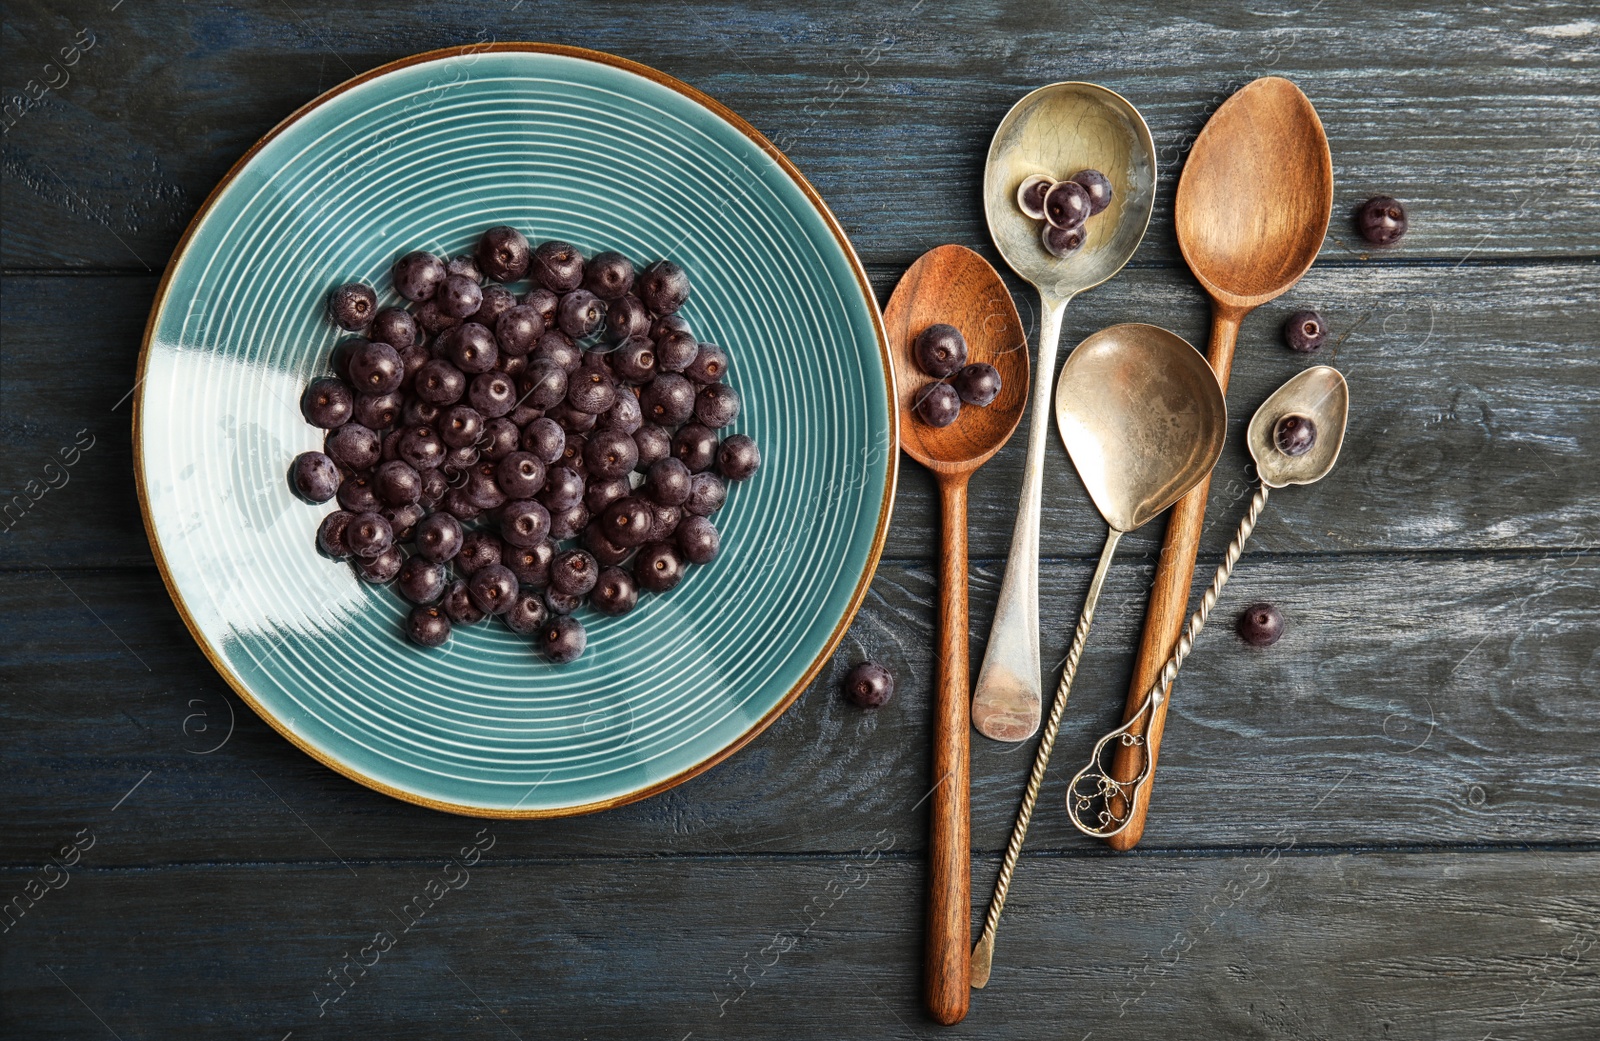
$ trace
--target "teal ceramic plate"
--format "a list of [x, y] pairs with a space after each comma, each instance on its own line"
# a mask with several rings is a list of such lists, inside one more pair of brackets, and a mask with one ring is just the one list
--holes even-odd
[[[657, 793], [723, 759], [778, 717], [823, 665], [863, 597], [883, 543], [895, 478], [896, 416], [882, 323], [864, 273], [832, 215], [792, 165], [750, 126], [704, 95], [649, 68], [596, 52], [538, 45], [504, 44], [423, 54], [355, 78], [296, 112], [246, 155], [202, 208], [168, 268], [146, 331], [135, 421], [136, 470], [148, 533], [171, 594], [200, 645], [244, 700], [291, 741], [330, 767], [393, 796], [440, 809], [486, 816], [549, 816], [593, 811]], [[315, 528], [332, 506], [309, 507], [292, 496], [284, 476], [293, 456], [322, 442], [297, 411], [301, 388], [325, 369], [337, 333], [322, 311], [329, 287], [360, 278], [397, 303], [386, 272], [398, 253], [423, 247], [448, 256], [468, 251], [486, 226], [512, 223], [534, 240], [565, 238], [589, 252], [612, 247], [640, 261], [671, 255], [693, 274], [694, 294], [682, 312], [699, 336], [725, 346], [745, 408], [733, 429], [753, 435], [765, 454], [760, 474], [732, 490], [719, 516], [721, 556], [619, 620], [583, 609], [589, 648], [579, 662], [556, 668], [498, 622], [461, 629], [438, 651], [408, 646], [400, 628], [407, 609], [395, 590], [369, 587], [313, 549]]]

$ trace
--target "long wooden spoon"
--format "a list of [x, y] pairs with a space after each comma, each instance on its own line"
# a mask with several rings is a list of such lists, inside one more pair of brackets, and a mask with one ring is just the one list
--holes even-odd
[[[1248, 84], [1220, 106], [1195, 141], [1181, 176], [1175, 202], [1175, 221], [1181, 253], [1214, 305], [1208, 360], [1225, 393], [1241, 321], [1250, 311], [1291, 288], [1312, 265], [1324, 239], [1331, 213], [1333, 185], [1331, 157], [1323, 127], [1309, 100], [1293, 83], [1280, 77], [1265, 77]], [[1177, 502], [1168, 523], [1123, 720], [1132, 721], [1172, 651], [1184, 624], [1210, 479], [1202, 481]], [[1105, 841], [1116, 850], [1131, 849], [1142, 835], [1151, 784], [1142, 785], [1127, 827]], [[1155, 768], [1169, 697], [1151, 711], [1144, 733], [1149, 770]], [[1112, 767], [1118, 780], [1131, 780], [1146, 764], [1139, 747], [1123, 747]]]
[[[942, 1024], [958, 1023], [967, 1013], [970, 992], [968, 982], [971, 941], [969, 786], [969, 654], [967, 550], [967, 485], [972, 473], [1002, 447], [1020, 422], [1027, 398], [1029, 370], [1026, 336], [1012, 298], [994, 269], [976, 253], [962, 246], [944, 245], [927, 252], [910, 267], [894, 291], [884, 315], [900, 405], [901, 448], [935, 475], [941, 493], [943, 542], [941, 556], [934, 714], [926, 964], [926, 1001], [931, 1014]], [[913, 355], [913, 341], [928, 325], [952, 324], [967, 340], [970, 362], [988, 362], [1001, 373], [1002, 392], [986, 407], [964, 405], [955, 423], [938, 429], [915, 417], [914, 406], [933, 380], [918, 368]]]

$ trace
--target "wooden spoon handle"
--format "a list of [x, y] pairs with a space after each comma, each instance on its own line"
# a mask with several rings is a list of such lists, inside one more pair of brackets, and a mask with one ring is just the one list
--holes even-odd
[[967, 475], [940, 475], [943, 539], [938, 611], [937, 680], [934, 702], [933, 759], [929, 853], [929, 889], [925, 971], [927, 1006], [935, 1019], [946, 1025], [961, 1022], [968, 1010], [970, 991], [968, 982], [971, 941], [969, 780], [969, 706], [967, 532]]
[[[1135, 662], [1123, 722], [1131, 722], [1143, 707], [1145, 696], [1157, 679], [1174, 648], [1185, 621], [1199, 542], [1202, 533], [1210, 479], [1208, 474], [1176, 503], [1170, 516], [1147, 609], [1145, 627]], [[1126, 827], [1105, 841], [1116, 850], [1129, 850], [1142, 836], [1170, 696], [1153, 706], [1143, 729], [1144, 746], [1130, 745], [1120, 747], [1112, 766], [1114, 779], [1131, 782], [1144, 769], [1147, 755], [1150, 775], [1137, 790]], [[1214, 302], [1211, 337], [1207, 358], [1225, 394], [1241, 320], [1248, 311]], [[1119, 817], [1126, 809], [1118, 806]]]

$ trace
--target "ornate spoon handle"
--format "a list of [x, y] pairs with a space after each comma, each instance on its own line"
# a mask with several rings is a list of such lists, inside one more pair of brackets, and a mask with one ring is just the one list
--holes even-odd
[[997, 924], [1006, 900], [1012, 875], [1029, 826], [1077, 668], [1092, 622], [1098, 598], [1116, 546], [1123, 533], [1111, 528], [1106, 541], [1086, 598], [1063, 669], [1061, 679], [1036, 754], [1024, 795], [1002, 863], [981, 936], [972, 952], [969, 970], [969, 980], [973, 988], [983, 988], [989, 979]]
[[1129, 825], [1141, 789], [1149, 782], [1152, 773], [1150, 756], [1144, 753], [1139, 774], [1123, 782], [1113, 778], [1108, 747], [1114, 754], [1116, 746], [1145, 748], [1144, 727], [1149, 713], [1161, 702], [1181, 668], [1235, 566], [1269, 496], [1269, 487], [1262, 483], [1255, 492], [1249, 508], [1199, 604], [1180, 635], [1176, 648], [1133, 716], [1126, 723], [1101, 738], [1094, 747], [1088, 765], [1071, 779], [1066, 800], [1067, 811], [1074, 825], [1085, 834], [1103, 839], [1117, 835]]

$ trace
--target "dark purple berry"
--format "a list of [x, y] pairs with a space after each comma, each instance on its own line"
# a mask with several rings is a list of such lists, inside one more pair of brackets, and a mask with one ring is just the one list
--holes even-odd
[[487, 230], [479, 241], [476, 257], [479, 268], [490, 279], [502, 283], [519, 281], [526, 276], [531, 257], [530, 244], [520, 231], [508, 226], [496, 226]]
[[557, 464], [569, 468], [583, 477], [587, 478], [587, 465], [585, 461], [584, 454], [588, 439], [578, 434], [569, 433], [561, 457]]
[[650, 543], [641, 548], [635, 559], [633, 567], [635, 577], [640, 587], [655, 593], [663, 593], [674, 587], [682, 578], [687, 568], [685, 561], [675, 546], [665, 541]]
[[501, 511], [500, 522], [501, 535], [507, 544], [522, 547], [530, 547], [544, 540], [549, 532], [551, 519], [548, 510], [539, 502], [529, 499], [520, 499], [507, 502]]
[[683, 370], [684, 375], [697, 383], [708, 384], [719, 382], [726, 374], [728, 367], [728, 358], [726, 352], [718, 345], [709, 342], [699, 343], [695, 358]]
[[709, 516], [721, 508], [726, 498], [726, 486], [723, 480], [715, 474], [707, 473], [697, 473], [692, 479], [690, 495], [683, 508], [689, 515]]
[[541, 336], [530, 355], [530, 363], [542, 361], [556, 365], [569, 374], [575, 372], [581, 363], [582, 353], [565, 334], [558, 329], [551, 329]]
[[506, 544], [502, 556], [502, 563], [510, 569], [523, 589], [536, 589], [545, 587], [548, 582], [550, 563], [559, 550], [553, 540], [547, 538], [532, 546], [522, 547]]
[[1073, 180], [1057, 181], [1044, 196], [1044, 216], [1050, 225], [1064, 230], [1080, 227], [1090, 214], [1092, 207], [1089, 193], [1083, 185]]
[[569, 615], [580, 607], [583, 602], [583, 598], [579, 596], [571, 596], [559, 593], [552, 589], [546, 588], [542, 594], [545, 605], [552, 618]]
[[433, 604], [442, 597], [450, 581], [446, 565], [429, 561], [420, 556], [413, 556], [404, 561], [398, 576], [397, 587], [402, 596], [416, 605]]
[[341, 426], [330, 433], [325, 442], [325, 451], [337, 464], [350, 470], [366, 470], [376, 465], [381, 459], [382, 442], [378, 435], [368, 427], [351, 422]]
[[348, 386], [337, 378], [326, 377], [311, 381], [302, 396], [301, 405], [303, 416], [311, 425], [331, 431], [349, 421], [353, 416], [354, 396]]
[[527, 499], [538, 493], [543, 487], [546, 474], [546, 466], [542, 460], [531, 452], [516, 451], [501, 459], [496, 466], [496, 479], [502, 491], [511, 499]]
[[449, 490], [448, 479], [440, 468], [419, 471], [422, 479], [423, 491], [420, 504], [431, 510], [437, 508], [440, 503]]
[[613, 352], [612, 366], [618, 377], [630, 383], [641, 384], [648, 383], [657, 373], [653, 343], [647, 337], [635, 336], [622, 341]]
[[440, 505], [443, 509], [462, 522], [469, 522], [480, 516], [484, 510], [469, 501], [462, 488], [452, 488], [445, 496]]
[[549, 618], [549, 613], [540, 594], [534, 591], [524, 591], [520, 590], [511, 608], [501, 616], [507, 627], [519, 635], [528, 636], [536, 635]]
[[637, 448], [630, 434], [616, 429], [597, 430], [588, 440], [584, 448], [584, 460], [588, 473], [602, 479], [622, 477], [634, 469], [638, 456]]
[[466, 580], [455, 579], [447, 588], [441, 601], [441, 605], [446, 615], [452, 623], [460, 625], [476, 624], [484, 619], [485, 613], [473, 602]]
[[616, 387], [610, 376], [604, 369], [596, 367], [585, 367], [570, 376], [566, 399], [567, 404], [574, 409], [587, 415], [596, 416], [608, 410], [614, 405], [616, 397]]
[[1017, 206], [1027, 216], [1036, 220], [1045, 219], [1044, 198], [1055, 182], [1052, 177], [1042, 174], [1035, 174], [1029, 176], [1019, 184], [1017, 192]]
[[521, 442], [522, 450], [530, 453], [548, 466], [554, 463], [562, 457], [565, 445], [566, 435], [560, 426], [549, 418], [542, 417], [533, 421], [523, 430]]
[[1314, 448], [1317, 437], [1316, 425], [1310, 417], [1296, 414], [1289, 414], [1280, 418], [1274, 426], [1274, 443], [1278, 450], [1287, 456], [1294, 457], [1302, 455]]
[[604, 321], [605, 307], [602, 301], [592, 293], [583, 289], [577, 289], [563, 296], [560, 304], [557, 321], [561, 331], [575, 340], [582, 339], [597, 332]]
[[472, 574], [468, 581], [468, 591], [475, 606], [487, 614], [494, 615], [503, 614], [514, 605], [518, 591], [518, 583], [510, 569], [497, 562], [480, 568]]
[[440, 285], [432, 301], [444, 315], [460, 319], [464, 319], [475, 314], [481, 304], [483, 295], [481, 286], [474, 279], [461, 275], [448, 275]]
[[940, 382], [926, 384], [916, 395], [914, 409], [919, 419], [933, 427], [946, 427], [958, 419], [961, 403], [960, 398], [956, 390], [948, 384]]
[[335, 559], [344, 559], [350, 555], [350, 551], [345, 541], [345, 534], [349, 524], [355, 515], [347, 511], [339, 510], [326, 516], [319, 525], [317, 536], [317, 545], [322, 552]]
[[542, 286], [536, 285], [522, 297], [522, 304], [533, 308], [539, 315], [547, 331], [554, 328], [559, 307], [559, 295]]
[[484, 326], [492, 332], [496, 331], [498, 320], [508, 311], [518, 305], [514, 294], [501, 285], [491, 284], [482, 288], [482, 299], [479, 306], [471, 317], [471, 321]]
[[398, 451], [399, 443], [404, 433], [403, 429], [398, 428], [388, 431], [382, 438], [381, 462], [388, 462], [400, 459]]
[[348, 358], [348, 371], [354, 390], [359, 394], [385, 394], [399, 389], [404, 377], [404, 367], [398, 352], [388, 344], [368, 341], [351, 352]]
[[582, 502], [584, 491], [584, 479], [577, 473], [567, 466], [551, 466], [548, 471], [544, 489], [538, 498], [552, 514], [568, 510]]
[[418, 523], [413, 533], [418, 554], [429, 562], [442, 563], [452, 560], [461, 550], [464, 539], [463, 530], [458, 519], [447, 513], [432, 513]]
[[689, 497], [692, 485], [692, 475], [687, 466], [679, 459], [669, 457], [653, 463], [648, 470], [641, 491], [654, 504], [665, 506], [681, 506]]
[[530, 267], [531, 278], [547, 289], [558, 294], [568, 293], [578, 288], [583, 280], [584, 270], [584, 258], [575, 246], [561, 241], [548, 241], [538, 246], [533, 255]]
[[1394, 198], [1380, 196], [1368, 200], [1357, 212], [1357, 225], [1361, 235], [1370, 243], [1377, 246], [1391, 246], [1407, 232], [1408, 220], [1404, 205]]
[[438, 422], [439, 435], [444, 444], [453, 448], [473, 446], [483, 430], [483, 417], [474, 409], [466, 405], [455, 405], [445, 411]]
[[540, 638], [543, 652], [553, 663], [562, 664], [572, 662], [581, 656], [586, 646], [586, 631], [579, 621], [567, 615], [558, 615], [549, 620], [542, 628]]
[[551, 562], [549, 584], [556, 592], [571, 596], [581, 596], [589, 592], [595, 585], [599, 571], [599, 567], [593, 556], [586, 551], [574, 549], [558, 553]]
[[422, 489], [419, 472], [406, 462], [395, 460], [381, 464], [375, 472], [373, 483], [375, 493], [383, 504], [393, 507], [411, 505], [420, 501]]
[[351, 475], [341, 482], [336, 493], [341, 508], [354, 514], [360, 514], [381, 511], [383, 505], [378, 499], [370, 477], [367, 473], [357, 473]]
[[1270, 646], [1278, 641], [1282, 635], [1284, 627], [1284, 620], [1279, 610], [1270, 603], [1258, 602], [1246, 607], [1239, 617], [1237, 624], [1238, 635], [1248, 644], [1258, 647]]
[[707, 564], [714, 559], [720, 549], [720, 535], [712, 522], [704, 517], [692, 515], [680, 521], [676, 531], [677, 544], [684, 557], [692, 564]]
[[505, 417], [497, 417], [485, 423], [483, 432], [476, 443], [483, 459], [490, 461], [497, 462], [518, 449], [521, 432], [513, 422]]
[[376, 512], [366, 512], [353, 516], [344, 531], [345, 545], [353, 556], [364, 558], [373, 558], [392, 546], [393, 540], [392, 528], [387, 520]]
[[673, 456], [682, 461], [692, 473], [699, 473], [710, 468], [716, 459], [718, 443], [715, 433], [700, 423], [688, 423], [679, 429], [673, 438]]
[[939, 323], [925, 328], [914, 341], [913, 349], [918, 367], [929, 376], [940, 379], [950, 376], [967, 363], [968, 346], [961, 332], [951, 325]]
[[441, 412], [440, 406], [419, 397], [412, 396], [408, 399], [405, 406], [402, 410], [401, 421], [406, 427], [427, 426], [436, 421]]
[[484, 279], [482, 269], [478, 266], [476, 256], [472, 254], [461, 254], [446, 263], [447, 276], [458, 276], [469, 280], [475, 283], [482, 283]]
[[440, 284], [444, 281], [447, 271], [444, 262], [431, 253], [419, 251], [406, 254], [397, 260], [392, 271], [392, 280], [396, 290], [400, 295], [410, 301], [419, 303], [431, 300]]
[[701, 346], [690, 332], [679, 330], [674, 330], [666, 333], [654, 341], [657, 371], [664, 373], [680, 373], [691, 365], [697, 359]]
[[881, 707], [891, 699], [895, 688], [894, 676], [887, 668], [873, 661], [865, 661], [852, 668], [845, 678], [843, 685], [845, 696], [858, 707], [875, 709]]
[[301, 497], [311, 503], [324, 503], [335, 497], [340, 487], [340, 474], [336, 463], [327, 455], [321, 452], [307, 452], [295, 457], [291, 472], [294, 488]]
[[701, 388], [696, 398], [695, 417], [701, 424], [711, 429], [719, 429], [733, 422], [740, 413], [741, 402], [737, 391], [729, 385], [721, 383], [712, 383]]
[[379, 310], [374, 317], [368, 335], [373, 340], [389, 344], [400, 352], [417, 345], [420, 337], [419, 329], [412, 315], [401, 307], [390, 307]]
[[669, 333], [674, 332], [682, 332], [692, 336], [692, 331], [686, 320], [681, 315], [673, 314], [661, 314], [653, 320], [647, 335], [653, 340], [659, 340]]
[[668, 427], [676, 426], [688, 419], [694, 412], [696, 393], [695, 385], [682, 375], [672, 372], [663, 372], [655, 377], [640, 393], [640, 403], [647, 421]]
[[331, 319], [342, 328], [352, 332], [367, 328], [377, 311], [377, 299], [373, 289], [361, 283], [348, 283], [334, 290], [329, 296], [328, 309]]
[[643, 499], [630, 495], [618, 499], [608, 505], [600, 518], [600, 530], [610, 542], [621, 547], [631, 547], [641, 545], [649, 536], [654, 518], [650, 505]]
[[440, 308], [436, 299], [430, 299], [416, 306], [413, 311], [413, 315], [418, 325], [429, 333], [437, 334], [461, 325], [461, 319], [447, 314]]
[[648, 310], [636, 296], [628, 294], [608, 304], [605, 321], [606, 337], [610, 342], [620, 343], [636, 336], [648, 337], [651, 320]]
[[683, 507], [652, 505], [653, 522], [646, 542], [669, 541], [673, 539], [680, 525], [686, 516]]
[[447, 354], [448, 360], [464, 373], [473, 374], [485, 373], [492, 369], [498, 359], [498, 347], [493, 334], [486, 327], [475, 322], [467, 322], [451, 334]]
[[600, 415], [597, 425], [602, 429], [616, 430], [631, 436], [643, 425], [644, 419], [641, 405], [637, 396], [630, 392], [618, 391], [615, 402], [611, 408]]
[[638, 452], [638, 461], [635, 468], [647, 471], [654, 463], [671, 455], [671, 435], [665, 427], [648, 421], [634, 432], [633, 436]]
[[518, 397], [512, 380], [503, 373], [491, 371], [476, 375], [469, 386], [467, 398], [470, 406], [483, 416], [490, 419], [502, 417], [510, 411]]
[[604, 300], [615, 300], [627, 294], [632, 287], [635, 277], [634, 267], [626, 257], [614, 251], [607, 251], [596, 254], [586, 265], [583, 288]]
[[1047, 224], [1041, 230], [1041, 241], [1045, 249], [1057, 258], [1065, 258], [1077, 252], [1085, 243], [1087, 236], [1086, 229], [1081, 226], [1067, 229], [1058, 228]]
[[609, 566], [602, 570], [590, 595], [590, 603], [599, 613], [610, 616], [618, 616], [628, 613], [638, 602], [638, 589], [634, 576], [628, 571], [618, 566]]
[[536, 309], [525, 304], [512, 307], [500, 315], [494, 325], [495, 336], [502, 356], [521, 357], [528, 354], [546, 330], [545, 323]]
[[1111, 182], [1102, 172], [1092, 169], [1086, 169], [1076, 174], [1070, 179], [1082, 187], [1088, 196], [1090, 206], [1088, 215], [1093, 216], [1105, 210], [1112, 200], [1113, 190]]
[[491, 533], [479, 530], [470, 532], [464, 536], [460, 550], [455, 558], [457, 568], [464, 574], [470, 577], [483, 567], [500, 563], [502, 559], [504, 545], [501, 540]]
[[419, 504], [410, 504], [397, 507], [384, 507], [379, 513], [389, 521], [397, 542], [406, 542], [413, 539], [415, 528], [426, 516], [426, 510]]
[[354, 421], [375, 430], [387, 429], [395, 424], [399, 418], [403, 407], [403, 397], [397, 392], [376, 394], [361, 394], [356, 397], [353, 417]]
[[486, 510], [498, 509], [506, 503], [507, 499], [499, 487], [496, 478], [496, 463], [483, 461], [478, 463], [469, 470], [466, 482], [462, 488], [469, 502], [481, 509]]
[[[632, 493], [631, 483], [624, 475], [614, 478], [598, 478], [589, 480], [586, 485], [584, 504], [591, 516], [600, 516], [611, 503]], [[592, 522], [590, 528], [596, 527]]]
[[403, 565], [404, 557], [398, 546], [392, 545], [370, 557], [357, 557], [354, 561], [355, 569], [362, 580], [371, 584], [379, 585], [388, 583], [394, 579]]
[[677, 312], [690, 295], [691, 287], [687, 273], [673, 261], [663, 259], [651, 264], [636, 278], [637, 294], [646, 307], [659, 316]]
[[741, 434], [734, 434], [725, 439], [718, 448], [717, 461], [717, 468], [721, 475], [731, 481], [743, 481], [754, 475], [761, 465], [761, 456], [759, 448], [754, 440], [747, 435]]
[[447, 642], [451, 632], [450, 620], [442, 608], [435, 606], [417, 606], [409, 613], [407, 621], [407, 636], [413, 643], [426, 647], [438, 647]]
[[519, 400], [534, 408], [547, 409], [565, 400], [569, 384], [569, 373], [561, 366], [549, 360], [538, 360], [530, 363], [518, 381]]
[[467, 377], [447, 360], [435, 358], [425, 363], [417, 373], [413, 385], [414, 392], [424, 401], [437, 406], [449, 406], [460, 400], [467, 388]]
[[962, 402], [981, 407], [989, 405], [998, 395], [1002, 386], [1001, 376], [995, 367], [986, 363], [979, 362], [969, 364], [960, 369], [952, 379], [952, 384]]
[[1327, 337], [1327, 329], [1320, 314], [1314, 310], [1303, 310], [1293, 314], [1285, 321], [1284, 334], [1288, 347], [1298, 352], [1309, 353], [1319, 350]]
[[581, 501], [575, 505], [560, 512], [552, 511], [551, 528], [551, 538], [557, 541], [563, 541], [576, 537], [590, 522], [591, 516]]

